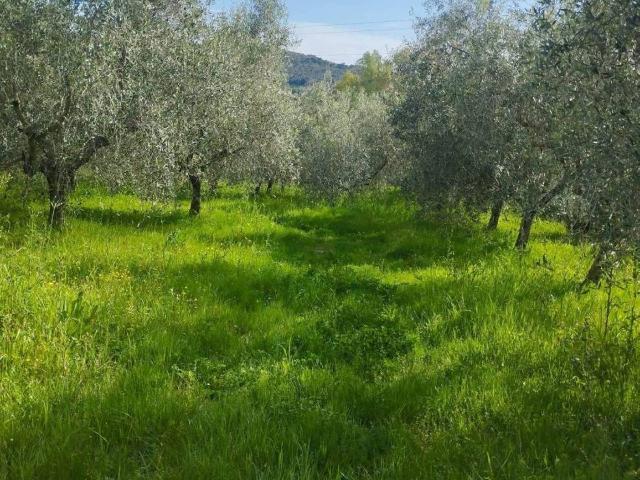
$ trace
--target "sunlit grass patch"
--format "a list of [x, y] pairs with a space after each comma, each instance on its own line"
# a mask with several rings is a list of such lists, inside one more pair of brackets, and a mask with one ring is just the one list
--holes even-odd
[[562, 226], [546, 220], [535, 224], [530, 249], [522, 254], [511, 249], [519, 218], [509, 213], [497, 232], [486, 232], [481, 225], [455, 225], [422, 216], [394, 192], [375, 193], [326, 205], [289, 190], [282, 196], [249, 198], [246, 187], [224, 187], [217, 197], [206, 202], [200, 218], [189, 218], [186, 203], [155, 205], [124, 195], [110, 196], [90, 190], [75, 197], [66, 230], [59, 234], [21, 228], [17, 243], [5, 236], [0, 257], [0, 477], [15, 478], [605, 478], [632, 478], [640, 465], [637, 349], [629, 329], [631, 291], [615, 287], [608, 317], [606, 288], [581, 291], [579, 284], [589, 264], [589, 248], [567, 242]]

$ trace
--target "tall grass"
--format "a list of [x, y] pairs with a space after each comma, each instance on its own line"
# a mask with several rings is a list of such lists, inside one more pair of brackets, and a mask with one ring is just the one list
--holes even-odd
[[530, 250], [523, 254], [512, 250], [518, 218], [508, 216], [497, 232], [422, 217], [393, 192], [371, 194], [331, 206], [311, 201], [298, 192], [249, 200], [241, 189], [225, 188], [219, 197], [205, 203], [201, 218], [188, 218], [186, 203], [161, 208], [125, 195], [108, 196], [94, 190], [76, 194], [64, 233], [45, 232], [42, 205], [7, 210], [0, 247], [0, 478], [57, 478], [388, 479], [640, 478], [640, 400], [635, 308], [640, 306], [624, 267], [616, 286], [582, 292], [578, 287], [591, 259], [587, 247], [569, 244], [560, 225], [548, 221], [536, 224]]

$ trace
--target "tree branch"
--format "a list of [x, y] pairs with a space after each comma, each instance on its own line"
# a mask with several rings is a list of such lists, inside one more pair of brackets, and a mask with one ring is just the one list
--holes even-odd
[[210, 166], [215, 165], [221, 163], [229, 157], [238, 153], [246, 149], [247, 147], [243, 146], [235, 149], [230, 149], [226, 147], [219, 151], [215, 153], [211, 156], [211, 160], [209, 163]]
[[58, 116], [56, 120], [46, 129], [46, 133], [52, 133], [60, 130], [70, 113], [73, 105], [73, 98], [68, 75], [65, 75], [64, 80], [64, 93], [63, 98], [57, 106], [60, 111]]
[[92, 138], [85, 144], [79, 157], [76, 162], [71, 165], [75, 171], [87, 163], [97, 154], [99, 150], [108, 146], [109, 146], [109, 142], [107, 138], [103, 136], [97, 135]]
[[462, 53], [468, 56], [472, 56], [471, 55], [469, 52], [462, 48], [452, 44], [449, 44], [449, 46], [453, 49]]
[[389, 158], [387, 157], [381, 164], [377, 166], [369, 176], [361, 185], [364, 186], [369, 186], [374, 182], [387, 166], [389, 163]]
[[20, 100], [16, 97], [12, 100], [11, 104], [18, 120], [20, 122], [22, 131], [28, 134], [32, 130], [22, 109]]
[[545, 208], [549, 203], [567, 187], [573, 176], [573, 171], [565, 170], [562, 176], [558, 182], [549, 190], [542, 195], [538, 200], [536, 204], [536, 210]]

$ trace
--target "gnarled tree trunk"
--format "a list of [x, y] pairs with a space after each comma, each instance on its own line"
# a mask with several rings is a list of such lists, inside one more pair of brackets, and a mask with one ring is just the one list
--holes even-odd
[[274, 179], [269, 179], [268, 182], [267, 188], [267, 192], [269, 195], [272, 191], [274, 183]]
[[190, 174], [189, 179], [192, 189], [192, 195], [190, 209], [190, 215], [195, 216], [199, 215], [201, 210], [201, 179], [199, 175]]
[[504, 205], [504, 201], [500, 200], [493, 205], [491, 212], [491, 216], [487, 228], [489, 230], [496, 230], [498, 226]]
[[545, 208], [560, 194], [564, 191], [571, 182], [576, 173], [570, 170], [566, 170], [556, 184], [549, 190], [540, 196], [535, 203], [531, 204], [528, 210], [524, 211], [522, 220], [516, 245], [516, 249], [523, 250], [527, 247], [531, 230], [536, 214]]
[[65, 211], [69, 194], [73, 187], [73, 175], [58, 167], [54, 167], [47, 170], [45, 174], [48, 186], [49, 200], [49, 211], [48, 222], [50, 227], [57, 230], [61, 229], [64, 225]]
[[531, 230], [535, 217], [535, 212], [531, 211], [525, 211], [523, 215], [519, 231], [518, 237], [516, 241], [516, 248], [520, 250], [524, 250], [527, 246], [529, 241]]
[[583, 283], [583, 286], [586, 286], [590, 284], [594, 285], [598, 285], [602, 280], [604, 275], [607, 271], [606, 260], [607, 254], [607, 250], [602, 246], [598, 248], [598, 252], [589, 270]]

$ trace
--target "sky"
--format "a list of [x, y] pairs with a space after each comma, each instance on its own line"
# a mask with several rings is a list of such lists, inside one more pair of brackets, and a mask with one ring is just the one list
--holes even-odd
[[[300, 53], [311, 54], [338, 63], [354, 64], [366, 51], [377, 50], [383, 54], [388, 54], [399, 47], [405, 40], [413, 38], [413, 19], [412, 8], [418, 14], [422, 12], [422, 0], [286, 0], [289, 16], [289, 23], [292, 27], [294, 36], [297, 41], [291, 49]], [[214, 10], [227, 10], [238, 4], [240, 0], [217, 0], [214, 5]]]
[[[284, 0], [289, 14], [289, 21], [296, 42], [290, 49], [302, 53], [315, 55], [337, 63], [355, 64], [366, 51], [377, 50], [386, 57], [406, 41], [414, 38], [413, 27], [413, 20], [424, 13], [423, 0]], [[241, 3], [243, 0], [214, 0], [214, 10], [228, 10]], [[518, 4], [522, 7], [530, 6], [534, 0], [512, 0], [514, 4]]]

